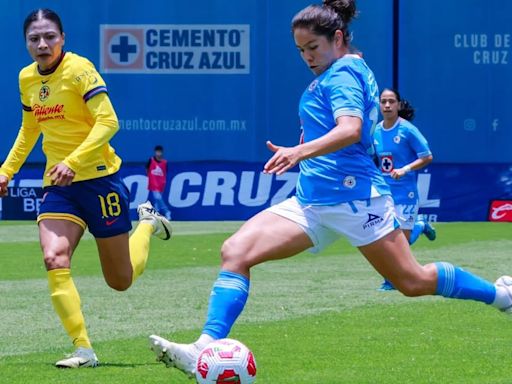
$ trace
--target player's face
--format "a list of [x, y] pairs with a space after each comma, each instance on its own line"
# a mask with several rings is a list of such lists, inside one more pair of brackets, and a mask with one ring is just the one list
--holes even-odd
[[26, 46], [33, 60], [37, 62], [40, 69], [43, 70], [47, 70], [57, 63], [61, 55], [64, 42], [64, 34], [60, 32], [58, 26], [50, 20], [44, 19], [40, 19], [32, 22], [27, 30], [26, 37]]
[[394, 92], [387, 90], [381, 94], [380, 101], [380, 106], [381, 112], [384, 117], [388, 119], [396, 118], [398, 115], [399, 103], [396, 96]]
[[343, 36], [341, 31], [337, 31], [332, 41], [328, 39], [325, 36], [316, 34], [307, 28], [296, 28], [294, 31], [294, 38], [296, 45], [300, 52], [301, 56], [313, 73], [319, 75], [329, 68], [334, 61], [343, 56]]

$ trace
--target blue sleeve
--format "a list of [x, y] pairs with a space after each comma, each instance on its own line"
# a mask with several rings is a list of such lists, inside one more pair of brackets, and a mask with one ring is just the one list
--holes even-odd
[[361, 81], [350, 67], [342, 66], [332, 73], [326, 85], [326, 94], [329, 99], [333, 114], [334, 120], [341, 116], [354, 116], [363, 119], [365, 109], [364, 104], [364, 92], [361, 85]]
[[413, 126], [409, 131], [409, 142], [411, 147], [416, 154], [418, 158], [426, 157], [432, 154], [429, 147], [427, 140], [425, 138], [417, 128]]

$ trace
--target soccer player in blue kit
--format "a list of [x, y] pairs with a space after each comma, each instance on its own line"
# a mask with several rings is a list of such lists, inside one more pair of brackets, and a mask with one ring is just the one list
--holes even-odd
[[[394, 202], [397, 218], [406, 237], [411, 246], [423, 232], [430, 241], [435, 240], [436, 233], [433, 227], [427, 222], [418, 218], [419, 200], [417, 185], [417, 176], [416, 171], [430, 164], [433, 158], [427, 141], [421, 133], [410, 121], [414, 118], [415, 110], [407, 100], [402, 100], [398, 90], [384, 89], [380, 96], [380, 109], [384, 120], [377, 125], [374, 135], [374, 143], [378, 159], [379, 167], [386, 181], [390, 187]], [[385, 279], [379, 290], [394, 290], [393, 285]]]
[[199, 352], [212, 341], [226, 337], [243, 309], [249, 294], [250, 270], [255, 265], [272, 260], [288, 258], [308, 249], [316, 253], [343, 235], [364, 255], [374, 268], [406, 296], [439, 295], [451, 298], [476, 300], [493, 306], [502, 311], [512, 311], [512, 278], [500, 278], [496, 285], [447, 262], [420, 265], [412, 255], [408, 242], [397, 220], [389, 186], [373, 162], [373, 129], [377, 123], [379, 102], [378, 88], [372, 72], [361, 57], [350, 55], [350, 36], [348, 26], [356, 12], [355, 2], [351, 0], [324, 0], [323, 5], [310, 5], [293, 17], [292, 30], [296, 45], [303, 59], [316, 77], [306, 89], [300, 101], [299, 112], [303, 127], [304, 141], [293, 147], [281, 147], [267, 141], [267, 146], [274, 154], [264, 167], [264, 173], [281, 175], [299, 163], [300, 169], [295, 196], [257, 214], [249, 220], [223, 244], [221, 252], [221, 270], [211, 292], [206, 322], [199, 338], [192, 344], [178, 344], [155, 335], [149, 337], [150, 347], [159, 360], [192, 376]]

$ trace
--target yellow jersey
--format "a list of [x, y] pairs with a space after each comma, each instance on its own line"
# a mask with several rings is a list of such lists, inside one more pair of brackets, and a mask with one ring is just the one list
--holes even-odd
[[76, 173], [74, 181], [89, 180], [109, 175], [118, 171], [121, 165], [121, 160], [110, 145], [109, 141], [119, 128], [117, 117], [108, 97], [106, 85], [92, 63], [85, 58], [70, 52], [63, 53], [58, 64], [48, 71], [40, 71], [36, 62], [22, 69], [19, 75], [19, 82], [23, 115], [22, 125], [17, 138], [6, 160], [0, 169], [0, 173], [10, 179], [18, 172], [37, 141], [39, 134], [43, 135], [43, 151], [47, 160], [43, 185], [50, 185], [51, 181], [46, 175], [49, 170], [61, 161]]

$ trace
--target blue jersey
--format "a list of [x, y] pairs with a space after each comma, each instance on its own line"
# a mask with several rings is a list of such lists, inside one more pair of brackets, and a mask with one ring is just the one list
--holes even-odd
[[416, 204], [418, 200], [417, 181], [417, 173], [412, 171], [404, 175], [401, 179], [397, 180], [393, 179], [390, 175], [393, 170], [404, 167], [417, 159], [431, 155], [427, 141], [417, 128], [407, 120], [399, 118], [394, 126], [387, 129], [383, 127], [382, 122], [377, 125], [374, 136], [374, 142], [378, 157], [381, 171], [391, 188], [393, 198], [396, 204]]
[[346, 56], [333, 63], [331, 67], [315, 79], [304, 92], [300, 101], [299, 110], [303, 133], [303, 141], [308, 142], [324, 136], [336, 126], [336, 119], [343, 115], [359, 117], [362, 121], [362, 132], [360, 141], [335, 152], [301, 161], [296, 195], [299, 202], [305, 205], [333, 205], [356, 200], [363, 200], [377, 196], [391, 194], [390, 190], [372, 159], [374, 153], [372, 133], [378, 119], [378, 87], [373, 74], [362, 58], [350, 56]]

